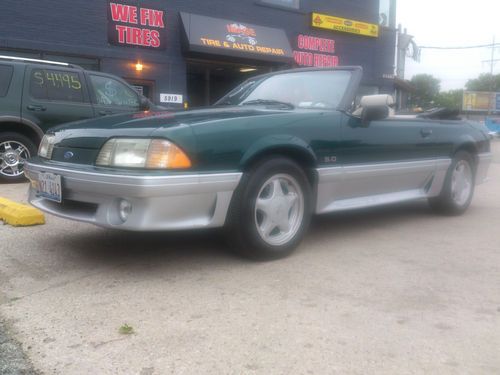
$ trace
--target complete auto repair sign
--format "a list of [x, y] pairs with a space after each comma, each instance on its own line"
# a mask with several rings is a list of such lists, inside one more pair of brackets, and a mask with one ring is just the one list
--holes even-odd
[[166, 11], [156, 8], [142, 7], [128, 3], [118, 2], [114, 1], [108, 3], [108, 41], [112, 44], [124, 46], [134, 46], [162, 50], [166, 48]]
[[296, 49], [293, 51], [294, 59], [297, 65], [305, 67], [335, 67], [339, 65], [339, 59], [336, 53], [335, 40], [315, 37], [307, 35], [299, 34], [296, 40]]

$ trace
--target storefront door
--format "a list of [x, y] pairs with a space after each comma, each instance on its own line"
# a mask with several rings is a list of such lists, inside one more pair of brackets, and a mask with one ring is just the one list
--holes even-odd
[[272, 68], [268, 66], [251, 66], [211, 62], [191, 61], [188, 63], [187, 76], [187, 81], [188, 103], [190, 107], [210, 106], [239, 84], [248, 79], [254, 76], [272, 71]]

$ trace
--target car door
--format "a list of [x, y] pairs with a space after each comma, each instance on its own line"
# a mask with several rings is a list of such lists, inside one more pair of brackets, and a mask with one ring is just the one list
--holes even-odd
[[140, 106], [140, 99], [139, 94], [124, 82], [114, 77], [105, 74], [93, 73], [88, 73], [89, 84], [91, 88], [91, 96], [95, 114], [97, 116], [102, 116], [123, 113], [135, 112], [139, 110]]
[[85, 80], [81, 70], [55, 66], [28, 65], [26, 69], [25, 76], [22, 103], [22, 117], [37, 124], [45, 131], [49, 128], [64, 123], [94, 117], [94, 113], [91, 103]]
[[336, 200], [351, 200], [350, 204], [363, 206], [415, 198], [419, 196], [425, 196], [426, 192], [431, 186], [436, 170], [436, 153], [437, 146], [435, 141], [431, 122], [411, 119], [406, 119], [389, 118], [371, 122], [367, 125], [363, 125], [360, 119], [346, 115], [342, 125], [342, 144], [339, 154], [339, 162], [343, 167], [343, 179], [336, 193]]

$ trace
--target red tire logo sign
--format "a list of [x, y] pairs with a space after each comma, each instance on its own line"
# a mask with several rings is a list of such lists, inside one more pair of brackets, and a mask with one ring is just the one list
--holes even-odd
[[246, 26], [242, 24], [233, 23], [227, 25], [226, 28], [228, 32], [226, 36], [226, 41], [234, 43], [239, 42], [246, 43], [252, 46], [259, 44], [256, 38], [256, 33], [255, 29]]

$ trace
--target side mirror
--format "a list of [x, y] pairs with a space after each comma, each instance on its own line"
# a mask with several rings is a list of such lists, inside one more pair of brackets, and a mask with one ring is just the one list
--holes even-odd
[[369, 126], [370, 122], [379, 120], [383, 120], [389, 116], [389, 107], [385, 105], [381, 106], [368, 106], [363, 108], [361, 115], [362, 126], [367, 127]]
[[140, 96], [139, 101], [140, 99], [139, 105], [139, 109], [142, 111], [146, 111], [150, 109], [151, 105], [150, 106], [150, 101], [146, 98], [142, 96]]

